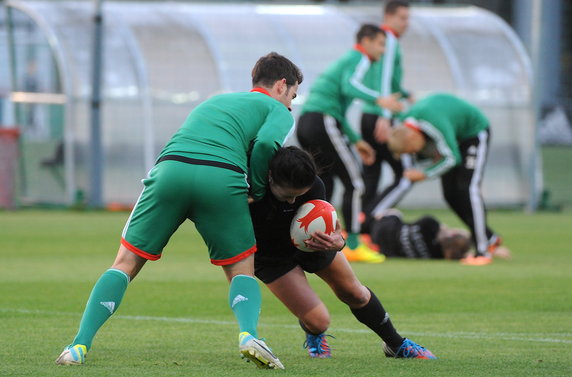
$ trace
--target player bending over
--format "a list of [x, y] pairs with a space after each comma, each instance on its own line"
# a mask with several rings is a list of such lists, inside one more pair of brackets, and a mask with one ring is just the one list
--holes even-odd
[[[404, 124], [393, 129], [388, 140], [389, 149], [396, 155], [411, 154], [417, 162], [402, 174], [413, 183], [428, 179], [440, 177], [444, 199], [449, 206], [471, 231], [472, 241], [476, 250], [475, 256], [471, 256], [461, 259], [462, 264], [476, 266], [489, 265], [492, 261], [492, 256], [501, 243], [500, 236], [488, 226], [486, 208], [482, 194], [481, 185], [485, 169], [490, 136], [489, 120], [480, 109], [464, 100], [451, 94], [435, 93], [415, 103], [406, 113], [401, 115]], [[380, 212], [386, 209], [387, 202], [382, 198], [377, 198], [373, 210], [366, 214], [367, 218], [362, 228], [366, 228], [372, 217], [378, 218]]]
[[97, 331], [116, 311], [128, 286], [148, 260], [158, 260], [172, 235], [187, 218], [193, 221], [207, 246], [211, 263], [222, 267], [229, 283], [229, 304], [237, 319], [239, 330], [238, 346], [241, 354], [263, 368], [283, 368], [281, 362], [257, 336], [257, 327], [261, 303], [260, 287], [254, 277], [254, 256], [256, 244], [248, 207], [249, 186], [253, 199], [264, 197], [268, 172], [268, 162], [292, 130], [294, 120], [289, 110], [302, 78], [301, 72], [290, 60], [274, 52], [260, 58], [252, 70], [253, 89], [249, 92], [223, 94], [211, 97], [193, 110], [185, 122], [163, 150], [156, 164], [144, 181], [144, 189], [125, 226], [115, 262], [99, 279], [91, 292], [76, 336], [56, 360], [57, 365], [83, 364]]

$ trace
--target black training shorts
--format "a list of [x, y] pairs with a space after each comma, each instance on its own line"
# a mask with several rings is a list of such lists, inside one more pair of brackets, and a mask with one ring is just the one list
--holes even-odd
[[332, 251], [303, 252], [292, 246], [285, 247], [279, 250], [270, 250], [259, 244], [257, 253], [255, 255], [255, 276], [266, 284], [270, 283], [287, 273], [299, 265], [305, 271], [309, 273], [314, 273], [323, 269], [331, 264], [337, 253]]

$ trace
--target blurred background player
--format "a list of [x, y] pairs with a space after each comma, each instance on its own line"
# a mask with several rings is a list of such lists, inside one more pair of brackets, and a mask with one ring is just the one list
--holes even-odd
[[[433, 94], [416, 103], [403, 116], [403, 125], [393, 129], [388, 142], [390, 151], [397, 154], [412, 153], [421, 163], [404, 171], [404, 176], [413, 182], [418, 182], [428, 178], [441, 177], [442, 188], [445, 200], [458, 217], [469, 227], [476, 251], [475, 255], [461, 259], [461, 263], [471, 265], [485, 265], [492, 262], [491, 253], [500, 243], [500, 239], [487, 224], [486, 210], [481, 191], [481, 185], [485, 167], [490, 136], [489, 122], [485, 115], [475, 106], [459, 98], [449, 94]], [[373, 218], [379, 218], [385, 208], [381, 205], [374, 208], [372, 212]]]
[[305, 272], [314, 273], [327, 283], [341, 301], [348, 305], [354, 316], [378, 335], [383, 341], [383, 349], [387, 357], [433, 359], [436, 357], [431, 352], [412, 341], [399, 335], [381, 303], [373, 292], [360, 283], [342, 252], [338, 252], [344, 245], [339, 221], [335, 232], [329, 235], [317, 231], [306, 245], [320, 251], [312, 252], [303, 252], [294, 247], [290, 238], [290, 225], [298, 208], [307, 201], [315, 199], [325, 199], [325, 189], [322, 181], [316, 174], [317, 169], [310, 155], [297, 147], [289, 147], [278, 150], [269, 165], [268, 189], [264, 198], [250, 205], [251, 214], [257, 241], [258, 251], [255, 255], [255, 266], [256, 276], [264, 282], [275, 296], [295, 315], [306, 334], [305, 345], [311, 357], [326, 358], [332, 356], [325, 333], [330, 323], [330, 316], [327, 308], [308, 283]]
[[[403, 179], [403, 165], [410, 166], [412, 161], [409, 156], [403, 155], [401, 159], [395, 159], [387, 147], [387, 140], [391, 127], [394, 114], [389, 108], [381, 108], [365, 101], [361, 121], [361, 131], [363, 139], [369, 143], [376, 151], [375, 162], [370, 165], [363, 164], [363, 177], [365, 188], [363, 199], [363, 208], [367, 213], [376, 195], [382, 174], [382, 163], [386, 161], [393, 173], [393, 182], [383, 190], [382, 195], [385, 200], [390, 201], [386, 208], [390, 208], [410, 190], [411, 182], [407, 179]], [[411, 94], [403, 89], [401, 85], [403, 73], [402, 54], [399, 39], [406, 31], [408, 27], [410, 10], [408, 1], [392, 0], [385, 3], [382, 27], [386, 34], [385, 52], [380, 60], [373, 63], [366, 77], [367, 85], [380, 92], [383, 97], [394, 94], [403, 99], [413, 100]]]
[[256, 245], [248, 204], [249, 186], [251, 195], [256, 201], [264, 197], [268, 175], [268, 164], [272, 156], [292, 131], [294, 120], [289, 110], [302, 78], [301, 72], [289, 59], [272, 52], [258, 60], [252, 71], [253, 89], [249, 92], [223, 94], [212, 97], [195, 108], [162, 151], [156, 164], [143, 182], [145, 186], [124, 228], [120, 246], [115, 262], [97, 281], [89, 298], [76, 336], [55, 361], [62, 365], [82, 365], [98, 330], [119, 307], [129, 282], [134, 279], [147, 260], [158, 260], [172, 235], [187, 218], [193, 221], [206, 244], [212, 264], [221, 266], [229, 282], [229, 304], [239, 324], [239, 352], [247, 359], [264, 368], [284, 368], [280, 361], [256, 334], [261, 304], [260, 288], [254, 277], [254, 256]]
[[425, 215], [413, 222], [409, 223], [404, 222], [402, 213], [394, 208], [384, 212], [382, 217], [373, 221], [371, 227], [371, 239], [374, 244], [378, 245], [381, 253], [388, 257], [396, 257], [422, 259], [441, 259], [458, 260], [464, 258], [471, 246], [471, 236], [467, 230], [448, 227], [440, 222], [433, 216]]
[[328, 67], [314, 82], [302, 110], [297, 126], [297, 137], [300, 145], [314, 156], [326, 189], [326, 197], [329, 202], [332, 196], [335, 176], [340, 179], [344, 188], [342, 210], [347, 235], [348, 259], [381, 264], [384, 257], [370, 250], [364, 244], [360, 245], [358, 237], [360, 232], [359, 214], [362, 210], [361, 198], [364, 186], [359, 162], [355, 159], [351, 146], [354, 145], [364, 164], [368, 165], [374, 161], [375, 153], [371, 146], [354, 131], [346, 118], [346, 110], [355, 98], [396, 111], [401, 108], [401, 104], [393, 97], [382, 97], [379, 91], [373, 90], [364, 85], [363, 80], [373, 61], [378, 61], [384, 50], [385, 32], [375, 25], [363, 25], [356, 34], [356, 46]]
[[[396, 257], [420, 259], [437, 259], [458, 260], [466, 257], [471, 247], [471, 233], [464, 229], [448, 227], [430, 215], [425, 215], [413, 222], [404, 222], [402, 213], [396, 209], [389, 209], [383, 213], [382, 217], [373, 221], [371, 227], [371, 242], [387, 257]], [[505, 259], [511, 259], [511, 253], [507, 248], [500, 246], [495, 250], [493, 256]]]

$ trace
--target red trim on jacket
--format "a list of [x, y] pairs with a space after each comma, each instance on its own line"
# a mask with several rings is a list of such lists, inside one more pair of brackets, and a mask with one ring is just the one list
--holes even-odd
[[127, 248], [129, 250], [139, 256], [145, 259], [155, 261], [161, 258], [161, 254], [157, 255], [148, 253], [142, 250], [131, 244], [123, 238], [121, 240], [121, 244]]
[[370, 55], [369, 57], [369, 55], [365, 49], [361, 44], [357, 43], [354, 45], [354, 49], [360, 52], [364, 55], [367, 56], [370, 61], [374, 61]]
[[252, 89], [251, 92], [259, 92], [267, 95], [271, 97], [272, 97], [270, 93], [265, 89], [260, 87], [256, 87]]
[[381, 25], [380, 28], [385, 31], [388, 32], [392, 33], [396, 38], [400, 38], [400, 34], [395, 31], [395, 30], [388, 26], [384, 24], [385, 25]]
[[244, 259], [257, 251], [257, 247], [255, 244], [254, 246], [238, 255], [235, 256], [231, 258], [221, 260], [217, 260], [211, 259], [211, 263], [218, 266], [228, 265], [233, 264], [239, 261]]
[[414, 130], [418, 132], [422, 132], [421, 129], [415, 121], [410, 120], [406, 120], [403, 124], [404, 126]]

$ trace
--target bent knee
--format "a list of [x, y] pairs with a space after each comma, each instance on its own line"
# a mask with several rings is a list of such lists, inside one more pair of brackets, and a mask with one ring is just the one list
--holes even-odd
[[361, 285], [347, 289], [343, 289], [336, 292], [337, 297], [343, 302], [351, 308], [359, 308], [364, 306], [368, 303], [370, 298], [367, 288]]
[[314, 334], [320, 334], [326, 332], [330, 325], [331, 319], [329, 314], [326, 310], [325, 312], [315, 313], [303, 316], [299, 318], [304, 324], [309, 331]]

